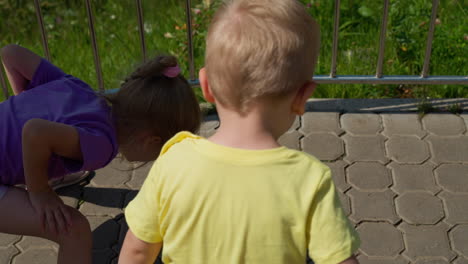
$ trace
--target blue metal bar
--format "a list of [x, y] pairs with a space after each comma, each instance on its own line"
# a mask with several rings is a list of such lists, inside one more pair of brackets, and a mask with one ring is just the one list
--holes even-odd
[[195, 79], [195, 75], [194, 58], [192, 29], [191, 16], [191, 0], [186, 0], [186, 16], [187, 32], [188, 48], [188, 52], [189, 68], [190, 80], [194, 80]]
[[35, 11], [36, 13], [38, 23], [40, 28], [41, 34], [42, 44], [45, 56], [47, 59], [47, 60], [51, 61], [50, 51], [49, 50], [47, 38], [47, 33], [45, 28], [42, 14], [39, 0], [34, 0]]
[[429, 69], [430, 65], [430, 61], [432, 48], [432, 43], [434, 35], [435, 27], [435, 23], [437, 15], [437, 11], [439, 3], [439, 0], [433, 0], [431, 18], [428, 35], [426, 47], [425, 56], [422, 73], [421, 76], [424, 78], [428, 76]]
[[8, 88], [5, 77], [3, 71], [4, 70], [0, 68], [0, 84], [1, 84], [5, 100], [6, 99], [10, 98], [9, 97]]
[[389, 9], [389, 0], [384, 0], [383, 15], [381, 29], [378, 59], [377, 64], [376, 77], [378, 78], [382, 77], [383, 71], [383, 65], [385, 49], [385, 44], [387, 28], [388, 17]]
[[431, 76], [424, 78], [420, 76], [409, 76], [395, 75], [383, 76], [379, 78], [374, 76], [366, 75], [340, 75], [335, 78], [330, 78], [327, 76], [315, 76], [314, 81], [318, 83], [350, 84], [424, 84], [428, 85], [447, 84], [451, 84], [468, 85], [468, 76]]
[[332, 53], [332, 57], [331, 68], [330, 77], [336, 77], [337, 59], [338, 47], [339, 29], [340, 9], [340, 0], [335, 0], [334, 23], [333, 36]]
[[[438, 85], [442, 84], [459, 85], [468, 85], [468, 76], [431, 76], [424, 78], [420, 76], [396, 75], [382, 76], [378, 79], [376, 76], [368, 75], [337, 75], [336, 77], [332, 78], [326, 75], [318, 75], [313, 77], [314, 82], [321, 84], [398, 84], [407, 84], [422, 85], [420, 84], [429, 85]], [[190, 84], [194, 86], [199, 86], [199, 80], [191, 80]]]
[[99, 90], [102, 92], [104, 91], [104, 87], [102, 73], [101, 64], [98, 49], [95, 30], [94, 23], [94, 17], [91, 6], [90, 0], [86, 0], [85, 3], [86, 3], [86, 7], [89, 25], [90, 32], [92, 43], [93, 53], [95, 66], [97, 75], [98, 83]]
[[145, 37], [144, 30], [144, 25], [143, 12], [141, 0], [136, 0], [137, 13], [139, 30], [140, 40], [141, 47], [142, 53], [142, 57], [143, 61], [146, 61], [147, 56], [146, 49]]

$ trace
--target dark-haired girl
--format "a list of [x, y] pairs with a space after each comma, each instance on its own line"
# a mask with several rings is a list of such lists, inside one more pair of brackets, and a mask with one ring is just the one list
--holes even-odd
[[[91, 230], [85, 217], [75, 209], [65, 205], [49, 184], [50, 180], [58, 179], [75, 172], [98, 169], [107, 165], [119, 152], [129, 161], [151, 161], [156, 159], [164, 143], [178, 132], [183, 130], [196, 132], [200, 124], [200, 110], [193, 90], [181, 74], [175, 58], [171, 56], [160, 56], [144, 64], [127, 78], [117, 93], [103, 96], [95, 93], [86, 83], [64, 72], [46, 60], [18, 45], [8, 45], [1, 50], [2, 61], [12, 88], [15, 95], [0, 104], [0, 232], [40, 237], [55, 241], [60, 245], [57, 263], [91, 263]], [[13, 186], [26, 183], [26, 190]]]

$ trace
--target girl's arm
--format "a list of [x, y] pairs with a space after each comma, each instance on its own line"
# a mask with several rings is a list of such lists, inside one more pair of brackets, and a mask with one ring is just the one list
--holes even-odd
[[1, 49], [1, 57], [6, 73], [15, 95], [21, 93], [26, 87], [29, 82], [33, 77], [36, 70], [41, 61], [41, 57], [29, 50], [20, 46], [11, 44], [6, 46]]
[[162, 243], [148, 243], [143, 241], [139, 239], [134, 235], [130, 229], [129, 229], [127, 233], [120, 253], [119, 260], [119, 264], [152, 264], [156, 259], [162, 247]]
[[71, 223], [71, 216], [63, 202], [48, 184], [48, 166], [52, 154], [56, 154], [60, 156], [76, 160], [82, 160], [82, 156], [78, 132], [74, 127], [41, 119], [31, 119], [24, 126], [22, 132], [23, 163], [27, 188], [32, 206], [36, 211], [45, 230], [54, 232], [67, 231]]

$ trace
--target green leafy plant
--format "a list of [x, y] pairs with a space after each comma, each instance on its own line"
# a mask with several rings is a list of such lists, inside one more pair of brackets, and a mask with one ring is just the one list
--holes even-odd
[[456, 104], [452, 104], [447, 107], [447, 109], [450, 113], [457, 114], [461, 114], [463, 112], [463, 108], [461, 104], [459, 103], [454, 103]]
[[424, 116], [425, 115], [432, 112], [435, 112], [436, 110], [433, 106], [431, 102], [426, 99], [422, 99], [418, 104], [417, 106], [417, 110], [419, 115], [419, 117], [421, 120]]

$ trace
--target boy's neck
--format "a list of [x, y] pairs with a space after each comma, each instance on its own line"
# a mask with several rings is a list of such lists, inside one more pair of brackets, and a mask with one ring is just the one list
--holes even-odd
[[260, 150], [261, 149], [268, 149], [280, 147], [280, 145], [276, 140], [285, 132], [278, 128], [278, 121], [274, 116], [258, 111], [251, 111], [245, 115], [241, 115], [236, 112], [218, 108], [218, 112], [220, 120], [220, 125], [215, 134], [208, 139], [217, 144], [223, 145], [228, 147], [244, 149]]

